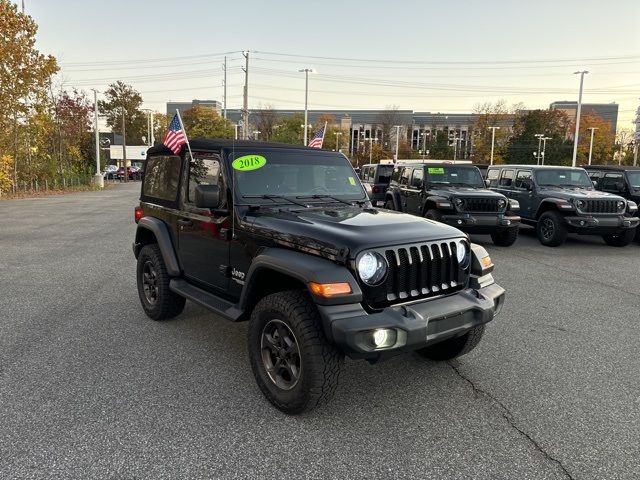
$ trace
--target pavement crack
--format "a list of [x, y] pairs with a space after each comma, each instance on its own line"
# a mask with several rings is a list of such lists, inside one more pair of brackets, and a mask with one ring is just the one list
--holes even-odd
[[510, 410], [501, 401], [485, 390], [477, 386], [471, 379], [464, 375], [456, 365], [451, 362], [447, 362], [458, 376], [470, 385], [476, 397], [484, 397], [488, 399], [501, 410], [501, 416], [506, 420], [510, 427], [516, 431], [522, 436], [527, 439], [532, 446], [550, 462], [558, 466], [567, 479], [574, 480], [574, 478], [564, 465], [557, 459], [547, 452], [534, 438], [521, 428], [517, 424]]

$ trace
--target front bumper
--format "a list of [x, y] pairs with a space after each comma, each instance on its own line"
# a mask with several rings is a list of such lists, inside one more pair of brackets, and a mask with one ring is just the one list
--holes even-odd
[[520, 216], [497, 214], [483, 214], [458, 213], [454, 214], [442, 215], [442, 222], [448, 224], [470, 233], [490, 233], [499, 229], [509, 228], [519, 225], [521, 220]]
[[637, 227], [640, 223], [640, 218], [636, 217], [629, 217], [622, 215], [598, 217], [586, 215], [581, 216], [568, 216], [564, 217], [567, 224], [573, 232], [578, 233], [590, 234], [598, 232], [624, 230]]
[[[495, 283], [477, 290], [467, 289], [452, 295], [431, 300], [424, 300], [410, 304], [388, 307], [380, 312], [369, 314], [358, 304], [318, 306], [327, 334], [342, 351], [353, 359], [363, 358], [374, 360], [392, 356], [401, 351], [411, 351], [431, 345], [443, 340], [463, 334], [472, 328], [490, 322], [500, 311], [504, 302], [505, 290]], [[396, 329], [398, 340], [392, 349], [376, 350], [366, 341], [367, 332], [381, 328]]]

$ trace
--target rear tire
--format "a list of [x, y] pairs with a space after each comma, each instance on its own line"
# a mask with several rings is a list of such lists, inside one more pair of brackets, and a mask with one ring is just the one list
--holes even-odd
[[173, 318], [182, 312], [186, 302], [185, 298], [169, 290], [170, 279], [160, 250], [157, 244], [144, 245], [138, 256], [137, 271], [137, 287], [139, 296], [143, 309], [147, 315], [154, 320], [159, 321]]
[[491, 237], [495, 245], [498, 246], [508, 247], [514, 244], [518, 236], [519, 226], [501, 229], [491, 233]]
[[459, 337], [452, 338], [424, 348], [417, 350], [420, 355], [435, 361], [446, 361], [466, 354], [473, 350], [479, 343], [484, 333], [485, 325], [481, 325], [471, 329], [465, 334]]
[[425, 218], [435, 221], [440, 222], [442, 222], [442, 212], [436, 209], [429, 209], [425, 214]]
[[385, 201], [384, 208], [390, 210], [395, 210], [394, 204], [392, 200], [391, 199], [388, 199]]
[[344, 364], [344, 356], [326, 339], [318, 311], [306, 292], [294, 290], [275, 293], [262, 298], [253, 310], [248, 329], [248, 348], [251, 367], [258, 386], [268, 400], [278, 409], [288, 414], [298, 414], [328, 402], [333, 396], [337, 388], [340, 373]]
[[568, 234], [568, 231], [563, 218], [557, 211], [548, 211], [543, 213], [538, 220], [536, 228], [538, 238], [541, 244], [551, 247], [561, 246], [565, 241]]
[[636, 229], [628, 229], [620, 233], [608, 235], [603, 235], [603, 239], [607, 245], [617, 247], [623, 247], [629, 245], [633, 241], [636, 234]]

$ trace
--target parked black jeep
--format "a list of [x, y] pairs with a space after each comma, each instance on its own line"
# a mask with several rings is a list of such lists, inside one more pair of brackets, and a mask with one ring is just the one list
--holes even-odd
[[183, 309], [187, 298], [232, 321], [249, 320], [248, 349], [251, 366], [260, 389], [276, 407], [288, 413], [299, 413], [328, 400], [334, 394], [345, 355], [374, 362], [403, 351], [416, 351], [430, 359], [445, 360], [467, 353], [479, 343], [485, 327], [501, 309], [505, 291], [493, 281], [491, 260], [483, 248], [472, 244], [460, 230], [420, 218], [372, 208], [348, 160], [340, 153], [279, 144], [226, 140], [192, 140], [193, 157], [183, 149], [179, 156], [161, 146], [149, 149], [139, 208], [135, 208], [138, 225], [133, 249], [137, 260], [137, 283], [141, 305], [148, 316], [159, 321], [177, 316]]
[[[593, 182], [596, 189], [602, 191], [619, 195], [636, 204], [640, 204], [640, 167], [617, 165], [608, 166], [598, 165], [583, 166]], [[635, 241], [640, 243], [640, 228], [636, 228]]]
[[516, 213], [520, 209], [517, 201], [508, 199], [503, 195], [487, 189], [478, 168], [472, 165], [440, 164], [421, 164], [410, 163], [396, 165], [386, 196], [385, 208], [409, 213], [452, 225], [468, 233], [490, 234], [494, 243], [500, 246], [511, 246], [517, 239], [520, 218]]
[[490, 166], [487, 176], [487, 180], [491, 188], [519, 202], [523, 223], [536, 227], [538, 238], [544, 246], [558, 246], [563, 244], [569, 232], [592, 235], [600, 235], [609, 246], [627, 246], [633, 239], [639, 220], [636, 215], [638, 205], [619, 196], [595, 190], [585, 170], [580, 168], [549, 166], [515, 165]]
[[370, 200], [374, 206], [383, 206], [385, 202], [385, 197], [386, 191], [389, 185], [394, 168], [394, 164], [368, 164], [362, 166], [359, 176]]

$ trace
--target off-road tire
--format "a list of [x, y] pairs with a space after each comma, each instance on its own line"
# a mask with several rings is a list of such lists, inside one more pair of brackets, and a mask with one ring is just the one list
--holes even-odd
[[[318, 311], [307, 292], [292, 290], [269, 295], [260, 300], [253, 310], [248, 327], [248, 350], [251, 367], [258, 386], [268, 400], [278, 409], [288, 414], [298, 414], [312, 409], [329, 401], [336, 391], [340, 374], [344, 364], [344, 356], [326, 340]], [[261, 343], [264, 329], [271, 320], [279, 320], [285, 324], [294, 335], [298, 346], [300, 361], [299, 377], [294, 386], [287, 390], [279, 387], [269, 376], [262, 356]]]
[[636, 237], [636, 233], [635, 229], [628, 229], [620, 233], [608, 235], [603, 235], [602, 237], [606, 244], [610, 246], [619, 247], [623, 247], [628, 245], [633, 242], [634, 238]]
[[442, 212], [436, 209], [428, 209], [425, 214], [425, 218], [435, 221], [440, 222], [442, 222]]
[[417, 350], [417, 353], [432, 360], [441, 361], [450, 360], [466, 354], [473, 350], [479, 343], [484, 333], [485, 325], [481, 325], [471, 329], [464, 335], [446, 340], [430, 346]]
[[[147, 316], [154, 320], [158, 321], [170, 319], [175, 317], [183, 311], [186, 302], [185, 298], [173, 292], [169, 288], [170, 279], [160, 250], [157, 244], [144, 245], [138, 256], [137, 271], [137, 288], [141, 304]], [[151, 303], [146, 296], [143, 283], [143, 272], [148, 261], [155, 272], [155, 285], [157, 292], [157, 298], [155, 302]]]
[[498, 230], [490, 234], [493, 242], [497, 246], [508, 247], [514, 244], [518, 236], [519, 226], [516, 226]]
[[395, 210], [395, 208], [394, 203], [392, 199], [388, 199], [385, 201], [384, 208], [390, 210]]
[[[550, 247], [554, 247], [562, 245], [566, 240], [568, 233], [568, 231], [562, 216], [558, 211], [547, 211], [539, 217], [536, 227], [536, 233], [541, 244]], [[552, 228], [552, 233], [545, 233], [545, 228]]]

